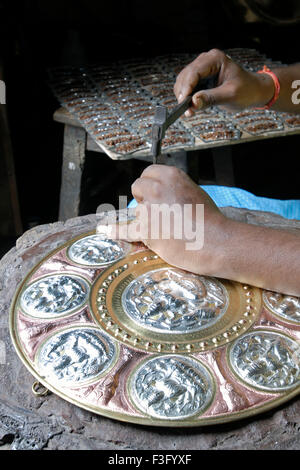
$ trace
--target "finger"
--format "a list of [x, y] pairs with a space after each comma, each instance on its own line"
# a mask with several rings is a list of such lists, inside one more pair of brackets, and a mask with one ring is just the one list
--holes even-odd
[[178, 76], [174, 88], [174, 92], [178, 100], [179, 96], [183, 97], [182, 99], [191, 94], [201, 78], [207, 78], [216, 75], [220, 72], [222, 66], [225, 62], [230, 60], [221, 50], [214, 49], [206, 53], [204, 53], [199, 56], [181, 72]]
[[194, 89], [197, 85], [199, 80], [198, 74], [195, 68], [191, 65], [185, 68], [178, 76], [174, 86], [174, 92], [177, 99], [179, 103], [183, 101], [187, 96], [191, 95]]
[[204, 109], [211, 106], [222, 104], [232, 103], [234, 96], [234, 84], [230, 82], [224, 83], [224, 84], [212, 89], [204, 90], [198, 92], [193, 95], [192, 102], [192, 109]]
[[187, 117], [192, 117], [194, 115], [194, 111], [193, 108], [190, 108], [183, 114]]

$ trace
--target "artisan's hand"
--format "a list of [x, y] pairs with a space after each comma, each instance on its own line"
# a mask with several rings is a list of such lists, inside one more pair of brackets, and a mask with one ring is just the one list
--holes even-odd
[[[136, 209], [137, 219], [130, 226], [128, 231], [126, 225], [118, 226], [116, 237], [132, 241], [141, 241], [167, 262], [178, 267], [197, 273], [215, 275], [217, 269], [218, 255], [222, 241], [222, 226], [227, 220], [207, 194], [198, 186], [182, 171], [174, 167], [159, 165], [151, 165], [144, 170], [141, 176], [132, 184], [132, 193], [139, 204]], [[166, 226], [162, 227], [159, 223], [158, 239], [151, 238], [153, 226], [157, 220], [151, 211], [151, 206], [165, 203], [169, 207], [175, 204], [182, 215], [184, 221], [175, 226], [171, 217], [170, 239], [164, 239]], [[200, 234], [203, 230], [203, 220], [202, 215], [196, 208], [197, 204], [204, 206], [204, 246], [194, 250], [186, 249], [188, 243], [195, 243], [196, 238], [190, 238], [190, 233]], [[192, 222], [188, 215], [184, 216], [184, 205], [190, 205]], [[191, 221], [192, 231], [185, 230]], [[182, 237], [178, 239], [178, 229], [181, 229]], [[147, 207], [147, 213], [140, 209]], [[144, 234], [140, 237], [136, 233]]]
[[263, 106], [271, 100], [274, 94], [274, 86], [272, 78], [265, 74], [260, 74], [249, 72], [238, 65], [221, 50], [213, 49], [208, 52], [200, 54], [195, 60], [188, 65], [179, 73], [174, 86], [174, 92], [179, 102], [183, 101], [188, 95], [192, 94], [200, 79], [211, 77], [217, 75], [217, 88], [199, 91], [194, 94], [191, 107], [185, 114], [190, 117], [196, 109], [203, 109], [209, 106], [216, 105], [221, 105], [226, 108], [231, 109], [241, 109], [254, 106]]
[[[191, 181], [185, 173], [173, 167], [158, 165], [150, 165], [142, 174], [140, 178], [136, 180], [132, 187], [132, 192], [138, 203], [136, 220], [129, 224], [123, 224], [106, 227], [108, 236], [113, 238], [131, 241], [141, 241], [171, 265], [199, 274], [220, 277], [258, 286], [259, 287], [293, 295], [300, 296], [299, 280], [300, 276], [300, 235], [296, 233], [290, 233], [284, 230], [274, 229], [235, 221], [224, 216], [211, 199], [204, 191]], [[188, 203], [193, 209], [191, 217], [195, 234], [203, 230], [202, 218], [197, 214], [196, 208], [204, 204], [204, 244], [202, 248], [187, 251], [187, 242], [191, 242], [191, 237], [186, 236], [186, 231], [182, 230], [182, 238], [178, 237], [176, 231], [179, 227], [171, 225], [170, 236], [167, 240], [162, 236], [156, 238], [149, 236], [152, 222], [150, 211], [145, 212], [142, 208], [150, 209], [155, 204], [177, 205], [179, 211]], [[184, 219], [183, 225], [191, 219]], [[104, 229], [100, 226], [98, 232]]]

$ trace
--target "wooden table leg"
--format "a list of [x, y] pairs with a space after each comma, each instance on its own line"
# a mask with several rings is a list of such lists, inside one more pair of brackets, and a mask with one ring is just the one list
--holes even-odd
[[80, 194], [82, 173], [85, 159], [86, 141], [86, 131], [81, 128], [65, 124], [64, 131], [63, 160], [60, 196], [59, 217], [60, 222], [79, 215]]
[[[20, 236], [23, 232], [19, 203], [14, 160], [11, 138], [5, 102], [5, 89], [2, 84], [3, 97], [0, 89], [0, 182], [2, 187], [1, 194], [2, 199], [0, 207], [1, 211], [2, 221], [1, 220], [0, 234], [6, 236]], [[0, 62], [0, 82], [3, 77], [3, 72], [2, 65]]]

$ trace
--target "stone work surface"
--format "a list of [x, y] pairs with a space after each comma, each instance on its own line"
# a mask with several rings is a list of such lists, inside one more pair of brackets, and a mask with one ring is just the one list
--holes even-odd
[[[276, 409], [255, 417], [224, 425], [216, 425], [207, 427], [175, 429], [148, 427], [124, 423], [99, 416], [79, 408], [52, 394], [40, 398], [33, 395], [31, 389], [34, 379], [21, 362], [16, 354], [10, 339], [8, 324], [9, 308], [18, 284], [33, 266], [37, 264], [46, 254], [76, 235], [93, 230], [96, 225], [96, 216], [89, 215], [51, 224], [36, 227], [23, 235], [17, 242], [16, 247], [6, 254], [0, 263], [0, 345], [2, 349], [0, 357], [0, 448], [7, 448], [9, 442], [12, 449], [66, 449], [149, 450], [234, 449], [300, 449], [300, 399], [296, 398]], [[287, 220], [273, 214], [239, 209], [227, 208], [223, 210], [230, 218], [251, 223], [300, 232], [300, 222]]]

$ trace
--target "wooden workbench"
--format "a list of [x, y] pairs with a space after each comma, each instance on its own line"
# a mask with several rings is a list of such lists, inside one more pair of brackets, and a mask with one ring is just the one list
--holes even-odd
[[[100, 157], [106, 154], [113, 160], [127, 160], [132, 158], [141, 160], [151, 163], [153, 158], [150, 154], [150, 149], [139, 151], [129, 155], [122, 155], [116, 153], [103, 144], [98, 145], [82, 126], [78, 120], [64, 108], [59, 108], [54, 114], [54, 120], [64, 125], [63, 161], [60, 197], [59, 220], [66, 220], [79, 215], [80, 191], [82, 174], [84, 166], [86, 151], [92, 151], [100, 153]], [[300, 128], [293, 128], [284, 126], [282, 130], [256, 135], [251, 135], [246, 132], [242, 132], [241, 139], [215, 142], [205, 142], [196, 137], [194, 146], [178, 150], [174, 149], [168, 149], [166, 154], [163, 154], [164, 164], [177, 166], [187, 172], [187, 152], [196, 150], [211, 149], [216, 177], [216, 184], [228, 186], [234, 186], [234, 175], [232, 159], [232, 145], [268, 139], [275, 137], [281, 137], [298, 134], [300, 133]]]

